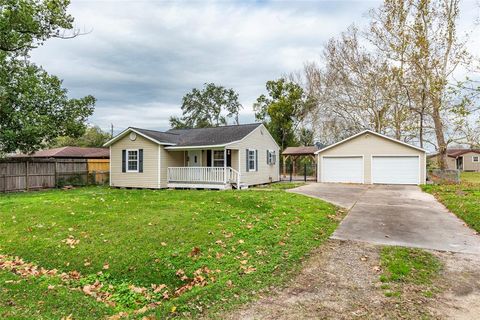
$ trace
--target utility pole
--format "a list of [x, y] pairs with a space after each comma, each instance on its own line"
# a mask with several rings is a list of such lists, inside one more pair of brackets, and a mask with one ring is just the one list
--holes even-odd
[[113, 133], [114, 127], [112, 122], [111, 124], [111, 138], [113, 138], [113, 137], [114, 131]]

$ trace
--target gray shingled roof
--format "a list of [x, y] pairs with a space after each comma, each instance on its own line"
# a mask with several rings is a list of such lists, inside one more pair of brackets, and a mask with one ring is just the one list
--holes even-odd
[[109, 158], [110, 156], [108, 148], [77, 147], [65, 146], [67, 147], [62, 147], [44, 150], [38, 151], [30, 155], [26, 154], [16, 154], [11, 157], [24, 157], [47, 158]]
[[131, 128], [159, 142], [170, 143], [174, 144], [179, 147], [196, 146], [222, 145], [243, 139], [247, 135], [260, 125], [260, 123], [252, 123], [254, 124], [233, 125], [210, 128], [180, 129], [172, 129], [165, 132], [135, 128]]
[[180, 138], [178, 134], [168, 133], [170, 132], [164, 132], [153, 130], [144, 129], [132, 127], [130, 128], [133, 129], [151, 138], [160, 143], [169, 143], [176, 144]]

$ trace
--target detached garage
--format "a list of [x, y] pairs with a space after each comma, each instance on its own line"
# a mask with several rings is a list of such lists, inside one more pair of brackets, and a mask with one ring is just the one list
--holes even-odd
[[386, 184], [424, 184], [426, 180], [426, 151], [415, 146], [391, 138], [372, 131], [367, 130], [316, 152], [318, 168], [318, 182], [347, 183]]

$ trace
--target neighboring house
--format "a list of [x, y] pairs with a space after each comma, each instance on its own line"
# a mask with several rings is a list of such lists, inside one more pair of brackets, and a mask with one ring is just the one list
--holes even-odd
[[200, 188], [223, 189], [236, 188], [279, 181], [279, 166], [278, 161], [279, 147], [263, 124], [251, 124], [224, 126], [212, 128], [184, 129], [174, 129], [163, 132], [130, 127], [125, 130], [104, 145], [110, 147], [111, 166], [110, 171], [110, 185], [116, 187], [163, 188]]
[[26, 157], [31, 158], [44, 158], [67, 159], [109, 159], [109, 149], [107, 148], [76, 147], [66, 146], [67, 147], [62, 147], [38, 151], [30, 155], [26, 154], [17, 154], [9, 156], [12, 158]]
[[383, 135], [372, 131], [367, 130], [324, 148], [316, 152], [318, 168], [317, 181], [322, 182], [358, 183], [371, 184], [424, 184], [426, 180], [426, 151], [420, 148]]
[[[447, 168], [454, 170], [456, 169], [462, 171], [480, 172], [480, 149], [463, 149], [457, 148], [455, 149], [447, 149]], [[428, 159], [436, 166], [438, 163], [438, 154], [433, 154], [428, 156]]]

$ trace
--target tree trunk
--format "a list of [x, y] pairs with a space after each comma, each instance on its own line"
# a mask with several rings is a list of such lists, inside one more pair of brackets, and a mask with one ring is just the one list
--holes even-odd
[[422, 148], [422, 150], [424, 146], [423, 135], [424, 116], [424, 112], [423, 109], [420, 113], [419, 126], [419, 138], [420, 148]]
[[446, 168], [446, 162], [447, 146], [444, 135], [444, 131], [443, 124], [440, 114], [439, 108], [438, 106], [434, 106], [432, 114], [437, 141], [438, 147], [438, 164], [440, 169], [445, 170]]

